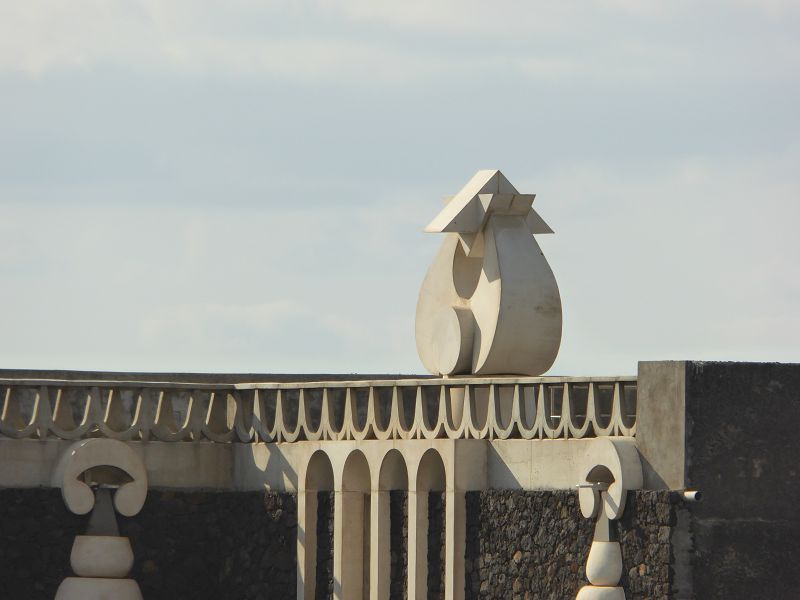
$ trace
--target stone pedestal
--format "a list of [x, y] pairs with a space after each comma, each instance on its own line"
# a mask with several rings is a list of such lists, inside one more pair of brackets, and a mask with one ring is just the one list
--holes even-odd
[[581, 588], [577, 595], [576, 600], [625, 600], [625, 595], [622, 587], [607, 587], [593, 586], [589, 585]]
[[75, 537], [70, 558], [71, 566], [74, 572], [81, 577], [122, 578], [126, 577], [133, 566], [134, 556], [128, 537], [112, 536], [84, 535]]
[[144, 600], [136, 580], [131, 579], [93, 578], [67, 577], [60, 585], [56, 594], [56, 600]]
[[133, 565], [133, 552], [128, 538], [119, 536], [85, 535], [76, 537], [72, 548], [70, 560], [73, 571], [80, 577], [68, 577], [61, 584], [56, 594], [56, 600], [142, 600], [142, 595], [139, 587], [135, 580], [125, 579]]

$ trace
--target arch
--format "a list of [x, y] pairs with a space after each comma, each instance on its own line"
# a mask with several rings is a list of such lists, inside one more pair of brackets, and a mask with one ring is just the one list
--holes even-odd
[[429, 448], [422, 456], [417, 470], [416, 487], [416, 491], [444, 491], [446, 488], [446, 474], [443, 460], [437, 449]]
[[371, 520], [371, 500], [370, 496], [371, 484], [370, 468], [367, 458], [361, 450], [353, 449], [346, 457], [343, 468], [341, 490], [336, 493], [334, 528], [334, 598], [345, 600], [366, 600], [369, 594], [370, 580], [370, 568], [365, 568], [365, 563], [369, 564]]
[[384, 455], [380, 468], [378, 484], [378, 489], [382, 491], [395, 490], [408, 490], [408, 472], [405, 460], [400, 451], [396, 449], [391, 449]]
[[331, 493], [334, 488], [334, 475], [331, 460], [323, 450], [316, 450], [311, 456], [306, 466], [304, 478], [300, 482], [301, 489], [298, 494], [297, 561], [298, 559], [297, 580], [297, 598], [315, 598], [317, 581], [329, 581], [333, 576], [329, 569], [330, 561], [333, 556], [333, 544], [328, 535], [330, 521], [333, 517], [335, 501]]
[[[401, 491], [407, 492], [409, 480], [405, 458], [398, 449], [390, 449], [382, 458], [380, 465], [377, 484], [377, 490], [373, 492], [371, 504], [371, 546], [373, 551], [370, 557], [370, 576], [376, 597], [381, 599], [390, 598], [393, 582], [407, 582], [407, 564], [392, 560], [393, 542], [399, 542], [401, 546], [408, 538], [406, 518], [396, 510], [392, 511], [392, 503], [403, 499], [393, 492]], [[408, 494], [405, 502], [407, 511]], [[406, 556], [409, 548], [406, 544]]]
[[312, 455], [308, 462], [304, 484], [306, 491], [332, 491], [334, 487], [333, 467], [329, 457], [323, 450], [317, 450]]
[[351, 491], [370, 492], [371, 482], [369, 464], [364, 454], [361, 450], [355, 449], [348, 454], [343, 468], [342, 483], [342, 491]]
[[[436, 448], [428, 448], [421, 457], [415, 474], [414, 493], [409, 495], [408, 509], [409, 527], [409, 555], [408, 582], [409, 590], [414, 589], [416, 598], [429, 598], [428, 579], [429, 566], [438, 571], [443, 566], [441, 551], [444, 547], [441, 541], [445, 531], [445, 507], [446, 473], [443, 458]], [[436, 533], [431, 537], [431, 509], [436, 515]], [[432, 497], [432, 492], [438, 493]]]

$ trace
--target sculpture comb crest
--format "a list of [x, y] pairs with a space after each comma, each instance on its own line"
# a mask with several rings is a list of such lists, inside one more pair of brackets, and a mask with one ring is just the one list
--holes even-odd
[[499, 170], [481, 170], [452, 198], [426, 228], [426, 232], [446, 233], [446, 238], [427, 273], [420, 291], [416, 314], [416, 338], [419, 355], [426, 368], [434, 374], [447, 375], [472, 374], [478, 375], [507, 374], [540, 375], [552, 366], [560, 347], [562, 320], [561, 303], [557, 283], [533, 235], [553, 232], [532, 208], [535, 194], [520, 194]]

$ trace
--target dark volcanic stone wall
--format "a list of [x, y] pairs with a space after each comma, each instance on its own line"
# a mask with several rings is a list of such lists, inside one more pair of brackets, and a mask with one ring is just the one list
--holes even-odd
[[326, 600], [333, 598], [334, 584], [333, 572], [334, 532], [334, 492], [320, 491], [318, 495], [317, 524], [317, 539], [315, 600]]
[[150, 491], [143, 511], [132, 518], [118, 518], [121, 534], [130, 537], [136, 560], [132, 576], [138, 581], [144, 596], [149, 599], [163, 598], [198, 597], [263, 600], [295, 597], [296, 581], [295, 577], [296, 509], [295, 498], [290, 494], [236, 493], [187, 493]]
[[445, 492], [430, 492], [428, 502], [428, 563], [428, 600], [440, 600], [444, 599], [445, 551]]
[[61, 581], [72, 574], [69, 564], [69, 557], [75, 535], [84, 533], [89, 517], [73, 515], [66, 507], [62, 499], [61, 490], [52, 488], [36, 488], [32, 489], [0, 489], [0, 597], [36, 600], [52, 600]]
[[691, 584], [697, 600], [721, 600], [763, 598], [800, 598], [800, 453], [797, 434], [800, 427], [800, 364], [691, 362], [686, 364], [686, 386], [688, 487], [702, 491], [703, 500], [691, 507]]
[[575, 492], [533, 492], [498, 490], [467, 493], [467, 538], [465, 571], [466, 585], [466, 598], [506, 599], [511, 597], [562, 600], [574, 596], [585, 581], [585, 565], [593, 530], [591, 522], [580, 515]]
[[682, 534], [676, 529], [679, 511], [686, 509], [680, 494], [673, 492], [636, 491], [628, 493], [625, 511], [621, 519], [616, 524], [623, 557], [623, 571], [621, 583], [626, 593], [626, 600], [654, 600], [671, 598], [674, 593], [672, 583], [674, 558], [673, 551], [676, 537]]
[[[509, 599], [565, 600], [574, 598], [580, 588], [588, 583], [585, 577], [585, 566], [593, 533], [593, 522], [582, 517], [575, 492], [569, 491], [531, 491], [487, 490], [467, 493], [467, 526], [465, 584], [467, 599]], [[617, 524], [623, 557], [623, 573], [622, 582], [628, 600], [666, 600], [670, 591], [671, 535], [675, 525], [677, 496], [668, 492], [630, 492], [624, 517]]]
[[[176, 492], [150, 490], [143, 511], [131, 518], [117, 517], [121, 535], [130, 537], [136, 559], [131, 576], [138, 581], [147, 600], [172, 600], [176, 598], [193, 598], [221, 600], [281, 600], [295, 597], [296, 502], [292, 494]], [[74, 537], [85, 532], [89, 517], [72, 515], [65, 507], [59, 489], [0, 489], [0, 577], [4, 597], [52, 600], [62, 579], [71, 575], [69, 556]]]
[[390, 600], [405, 600], [407, 596], [408, 522], [407, 502], [408, 496], [407, 491], [393, 490], [389, 492], [390, 504]]

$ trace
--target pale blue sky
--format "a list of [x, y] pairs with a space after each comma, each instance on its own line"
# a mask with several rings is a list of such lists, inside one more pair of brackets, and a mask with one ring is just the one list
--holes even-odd
[[422, 372], [414, 345], [413, 320], [418, 287], [441, 238], [421, 231], [442, 203], [480, 168], [500, 168], [522, 192], [537, 193], [536, 209], [557, 232], [539, 239], [560, 285], [564, 308], [564, 340], [553, 374], [633, 374], [638, 360], [673, 358], [800, 361], [800, 3], [785, 0], [532, 2], [396, 1], [353, 0], [308, 2], [90, 1], [0, 2], [0, 368], [297, 372]]

